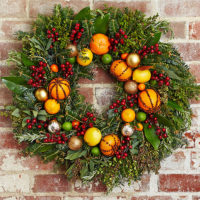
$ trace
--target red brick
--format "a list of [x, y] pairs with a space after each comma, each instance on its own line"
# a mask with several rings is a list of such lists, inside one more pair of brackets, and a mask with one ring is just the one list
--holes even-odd
[[124, 1], [123, 4], [120, 0], [119, 2], [117, 1], [103, 1], [95, 0], [94, 2], [94, 6], [95, 10], [97, 8], [102, 8], [100, 9], [104, 8], [104, 5], [107, 5], [113, 7], [113, 6], [119, 8], [123, 8], [127, 7], [131, 9], [132, 10], [136, 10], [136, 9], [146, 13], [150, 13], [151, 7], [150, 2], [144, 1], [130, 1], [128, 2]]
[[185, 155], [183, 151], [178, 151], [180, 152], [176, 152], [169, 157], [164, 160], [165, 161], [161, 163], [161, 169], [164, 170], [181, 170], [185, 169], [186, 156]]
[[189, 38], [192, 39], [199, 40], [200, 38], [200, 22], [190, 22], [189, 27]]
[[6, 88], [1, 88], [0, 91], [0, 95], [1, 97], [0, 102], [0, 106], [4, 106], [12, 103], [12, 93], [9, 89], [5, 87]]
[[49, 1], [47, 4], [46, 0], [30, 0], [29, 6], [30, 8], [30, 17], [36, 17], [39, 13], [44, 14], [48, 14], [52, 13], [52, 10], [55, 4], [61, 4], [63, 6], [69, 6], [73, 8], [75, 12], [77, 12], [83, 8], [90, 5], [90, 4], [89, 0], [70, 0], [66, 1], [60, 0]]
[[193, 195], [192, 200], [200, 200], [200, 196], [194, 196]]
[[197, 84], [198, 83], [200, 83], [200, 64], [190, 64], [190, 71], [193, 75], [194, 76], [195, 76]]
[[92, 104], [93, 102], [93, 89], [92, 88], [82, 87], [80, 88], [79, 89], [79, 93], [83, 95], [85, 97], [85, 101]]
[[[0, 66], [0, 74], [1, 78], [3, 76], [8, 76], [10, 74], [10, 70], [14, 67], [6, 66]], [[1, 80], [0, 79], [0, 81], [1, 81]]]
[[187, 132], [186, 134], [185, 132], [185, 137], [188, 141], [188, 145], [187, 148], [194, 148], [199, 149], [200, 147], [200, 133], [196, 132], [191, 133], [193, 132]]
[[26, 17], [26, 0], [3, 0], [3, 1], [1, 0], [1, 8], [0, 17], [5, 17], [9, 18], [12, 17], [19, 18]]
[[65, 196], [63, 200], [95, 200], [95, 196], [94, 198], [92, 197], [79, 195], [75, 196], [67, 195], [69, 196]]
[[36, 175], [35, 178], [33, 190], [35, 192], [66, 192], [71, 191], [71, 184], [67, 181], [67, 177], [65, 175], [61, 174], [57, 174], [53, 175]]
[[192, 151], [191, 154], [191, 169], [200, 169], [200, 152], [198, 152]]
[[30, 24], [32, 23], [25, 21], [2, 21], [0, 37], [2, 38], [0, 39], [14, 39], [17, 37], [14, 35], [17, 31], [21, 30], [22, 31], [30, 31]]
[[0, 127], [11, 127], [12, 123], [11, 124], [11, 119], [8, 117], [0, 116]]
[[191, 108], [192, 110], [192, 114], [193, 112], [192, 119], [192, 126], [197, 127], [200, 125], [200, 107], [193, 107]]
[[114, 83], [115, 81], [115, 80], [109, 72], [104, 70], [100, 68], [95, 68], [93, 72], [94, 72], [94, 80], [90, 80], [81, 78], [79, 82], [79, 84], [96, 84], [94, 83], [103, 84]]
[[200, 43], [178, 43], [174, 45], [178, 48], [178, 49], [181, 54], [181, 55], [185, 61], [199, 61], [200, 59]]
[[[170, 25], [172, 29], [174, 34], [174, 38], [182, 39], [185, 38], [185, 22], [171, 22]], [[168, 33], [167, 36], [168, 37], [171, 35]]]
[[200, 1], [198, 0], [194, 0], [190, 1], [186, 0], [175, 0], [177, 1], [171, 0], [160, 0], [159, 2], [160, 14], [161, 16], [174, 17], [195, 17], [200, 16], [199, 10], [200, 8]]
[[152, 197], [146, 196], [140, 196], [136, 197], [132, 197], [132, 199], [130, 200], [172, 200], [172, 197], [168, 196], [150, 196]]
[[170, 192], [199, 192], [200, 190], [200, 175], [198, 174], [163, 174], [159, 175], [159, 191]]
[[18, 50], [22, 47], [21, 43], [9, 43], [1, 42], [0, 45], [0, 60], [3, 60], [8, 58], [8, 52], [12, 50]]
[[27, 200], [61, 200], [62, 198], [58, 196], [24, 196], [24, 199]]
[[101, 106], [109, 106], [107, 105], [111, 104], [113, 97], [115, 93], [114, 89], [112, 88], [105, 87], [103, 88], [98, 87], [96, 88], [95, 89], [95, 97], [98, 105]]

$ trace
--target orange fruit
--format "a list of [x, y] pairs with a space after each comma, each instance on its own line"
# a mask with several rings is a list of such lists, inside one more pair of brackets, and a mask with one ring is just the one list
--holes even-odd
[[143, 91], [139, 94], [138, 99], [138, 104], [141, 109], [148, 113], [154, 113], [158, 111], [160, 107], [161, 102], [160, 97], [160, 96], [155, 90], [151, 89], [147, 89]]
[[80, 124], [80, 122], [75, 120], [73, 120], [72, 123], [72, 127], [79, 126]]
[[60, 71], [59, 70], [57, 65], [55, 64], [53, 64], [50, 66], [51, 70], [51, 71], [56, 72]]
[[134, 121], [135, 117], [135, 111], [133, 109], [129, 108], [128, 108], [124, 110], [123, 110], [121, 114], [121, 116], [122, 120], [126, 122], [130, 122]]
[[145, 86], [146, 88], [145, 84], [141, 83], [138, 85], [138, 89], [142, 91], [143, 90], [145, 90]]
[[110, 134], [108, 135], [107, 135], [101, 140], [100, 145], [100, 149], [103, 154], [107, 156], [113, 156], [118, 149], [120, 145], [120, 140], [118, 136], [114, 134]]
[[138, 131], [142, 131], [143, 130], [143, 126], [142, 123], [137, 123], [136, 130]]
[[60, 110], [60, 103], [59, 103], [54, 99], [49, 99], [45, 102], [44, 107], [47, 113], [51, 114], [55, 114], [59, 112]]
[[93, 35], [90, 42], [90, 48], [92, 52], [98, 55], [102, 55], [108, 53], [110, 44], [109, 39], [106, 35], [99, 33], [94, 35]]
[[121, 54], [121, 59], [125, 60], [129, 54], [128, 53], [125, 53]]
[[121, 60], [117, 60], [113, 62], [110, 68], [110, 73], [114, 76], [120, 81], [126, 81], [130, 79], [132, 75], [132, 70], [131, 68], [127, 66], [126, 62], [125, 62]]
[[60, 78], [56, 78], [54, 79], [50, 82], [50, 83], [48, 88], [50, 96], [55, 99], [59, 99], [60, 100], [64, 99], [68, 97], [70, 93], [70, 87], [69, 83], [66, 79]]

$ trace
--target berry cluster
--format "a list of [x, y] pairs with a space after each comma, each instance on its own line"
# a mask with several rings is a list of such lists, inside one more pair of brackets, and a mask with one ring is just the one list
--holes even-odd
[[[60, 33], [56, 32], [56, 28], [52, 28], [52, 31], [48, 30], [47, 31], [47, 38], [50, 38], [48, 39], [52, 38], [53, 43], [57, 41], [58, 41], [59, 34]], [[50, 48], [53, 48], [53, 45], [51, 45]]]
[[73, 127], [76, 131], [77, 129], [77, 136], [81, 136], [81, 135], [83, 136], [88, 128], [94, 127], [93, 126], [92, 120], [94, 122], [96, 121], [96, 117], [94, 117], [94, 114], [89, 112], [87, 112], [86, 116], [82, 118], [83, 123], [79, 124], [80, 125], [76, 125]]
[[118, 150], [118, 151], [115, 152], [116, 157], [119, 159], [125, 159], [128, 155], [128, 149], [132, 149], [132, 145], [130, 145], [130, 137], [124, 137], [122, 141], [121, 140], [121, 144]]
[[138, 51], [138, 55], [139, 54], [141, 59], [147, 55], [150, 54], [157, 53], [159, 55], [163, 54], [161, 53], [163, 52], [159, 51], [159, 44], [158, 43], [156, 44], [155, 45], [150, 47], [145, 46], [144, 45], [142, 49]]
[[55, 134], [50, 135], [49, 133], [46, 133], [46, 137], [48, 137], [44, 139], [43, 142], [46, 143], [53, 143], [64, 144], [66, 143], [68, 139], [66, 135], [66, 134], [58, 132]]
[[118, 30], [120, 31], [115, 34], [115, 38], [110, 38], [110, 42], [111, 44], [109, 48], [109, 49], [114, 51], [115, 52], [117, 51], [117, 47], [120, 43], [121, 44], [123, 45], [124, 43], [124, 39], [127, 39], [128, 37], [125, 33], [125, 31], [121, 29]]
[[165, 84], [167, 86], [171, 85], [170, 84], [170, 77], [166, 76], [162, 73], [158, 73], [155, 69], [152, 73], [151, 79], [154, 80], [156, 80], [157, 81], [159, 86], [163, 86]]
[[41, 61], [39, 62], [39, 66], [34, 66], [34, 65], [30, 67], [31, 72], [32, 71], [31, 75], [32, 79], [29, 79], [28, 84], [34, 87], [39, 87], [43, 85], [46, 81], [45, 76], [44, 78], [44, 74], [47, 72], [43, 69], [47, 66], [47, 64]]
[[74, 45], [77, 45], [78, 41], [82, 36], [83, 31], [84, 33], [84, 29], [80, 27], [80, 24], [78, 23], [76, 23], [74, 30], [73, 28], [71, 34], [70, 35], [70, 39]]
[[149, 114], [151, 115], [148, 115], [146, 120], [143, 122], [147, 124], [148, 122], [149, 126], [148, 124], [148, 128], [151, 128], [153, 124], [154, 125], [156, 126], [156, 133], [158, 136], [160, 140], [164, 138], [167, 138], [168, 137], [166, 131], [166, 129], [164, 128], [160, 128], [158, 125], [158, 121], [157, 117], [154, 117], [153, 114]]
[[110, 104], [109, 109], [114, 109], [114, 112], [117, 113], [118, 113], [118, 109], [121, 108], [124, 110], [124, 109], [133, 107], [135, 103], [136, 104], [137, 104], [137, 100], [138, 96], [136, 93], [135, 95], [131, 95], [127, 96], [127, 98], [126, 99], [122, 99], [120, 102], [120, 100], [116, 100], [116, 102], [114, 102], [111, 106]]
[[73, 72], [74, 74], [72, 67], [72, 63], [71, 65], [68, 61], [64, 64], [61, 64], [60, 68], [61, 67], [62, 74], [64, 78], [68, 78], [69, 76], [73, 75]]
[[43, 126], [45, 128], [49, 125], [45, 122], [40, 120], [38, 120], [35, 118], [31, 119], [27, 119], [26, 121], [28, 130], [29, 129], [31, 129], [35, 127], [36, 128], [41, 129]]

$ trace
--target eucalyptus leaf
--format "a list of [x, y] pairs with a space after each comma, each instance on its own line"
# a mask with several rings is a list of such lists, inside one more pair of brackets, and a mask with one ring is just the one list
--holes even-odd
[[159, 144], [160, 146], [160, 140], [156, 134], [155, 129], [155, 127], [153, 126], [150, 128], [149, 129], [147, 124], [145, 124], [144, 127], [144, 133], [146, 138], [154, 148], [156, 150], [158, 150]]
[[95, 33], [99, 33], [106, 34], [106, 33], [108, 29], [108, 27], [110, 16], [109, 12], [108, 14], [105, 14], [107, 15], [97, 17], [94, 23], [94, 25]]
[[17, 107], [12, 113], [11, 115], [16, 117], [20, 117], [20, 111]]
[[80, 150], [78, 151], [68, 151], [68, 153], [66, 157], [64, 158], [67, 160], [74, 160], [81, 157], [86, 155], [87, 154], [87, 150], [82, 151]]

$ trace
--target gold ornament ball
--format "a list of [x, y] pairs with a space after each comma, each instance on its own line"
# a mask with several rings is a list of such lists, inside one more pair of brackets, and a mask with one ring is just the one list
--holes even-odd
[[121, 132], [124, 137], [131, 136], [134, 132], [134, 130], [129, 123], [127, 123], [122, 127]]
[[46, 89], [42, 88], [38, 88], [35, 92], [35, 96], [38, 101], [46, 101], [48, 98], [48, 91], [47, 93]]
[[78, 50], [76, 46], [77, 45], [69, 44], [66, 46], [66, 49], [70, 51], [69, 57], [74, 57], [78, 55]]
[[128, 66], [132, 68], [136, 68], [140, 63], [141, 60], [139, 54], [135, 53], [130, 53], [127, 57], [126, 61]]
[[125, 92], [129, 94], [133, 94], [137, 93], [138, 89], [138, 86], [136, 82], [132, 80], [129, 80], [125, 82], [124, 87]]
[[73, 136], [69, 139], [68, 144], [68, 146], [70, 149], [75, 151], [80, 149], [82, 147], [83, 143], [82, 139], [81, 139], [77, 136]]
[[48, 127], [47, 127], [49, 132], [51, 133], [55, 133], [60, 131], [61, 127], [60, 123], [56, 120], [51, 120], [48, 125]]

